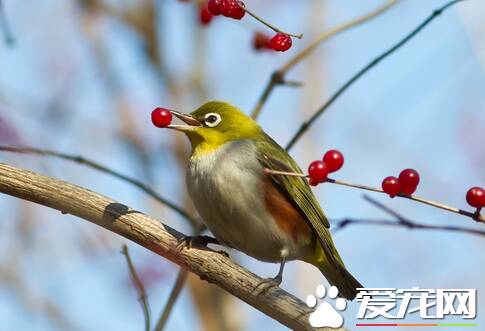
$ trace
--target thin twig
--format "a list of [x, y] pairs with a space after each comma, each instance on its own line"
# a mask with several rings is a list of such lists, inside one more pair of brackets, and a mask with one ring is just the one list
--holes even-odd
[[3, 0], [0, 0], [0, 29], [3, 33], [5, 45], [12, 46], [15, 42], [13, 35], [11, 31], [10, 26], [8, 22], [7, 16], [4, 9]]
[[422, 224], [412, 221], [380, 202], [374, 199], [367, 195], [364, 195], [363, 198], [370, 203], [380, 209], [392, 216], [396, 218], [397, 222], [390, 221], [384, 220], [367, 220], [345, 219], [337, 223], [334, 233], [339, 230], [350, 224], [373, 225], [400, 226], [405, 228], [412, 229], [437, 230], [459, 232], [476, 235], [485, 236], [485, 231], [478, 230], [453, 226], [443, 226]]
[[354, 83], [368, 71], [374, 67], [385, 58], [401, 47], [414, 37], [432, 21], [450, 7], [455, 4], [465, 0], [453, 0], [435, 11], [426, 19], [406, 36], [393, 46], [373, 60], [359, 71], [332, 95], [307, 121], [303, 122], [299, 129], [291, 139], [286, 148], [286, 150], [291, 149], [294, 145], [309, 128], [338, 98], [341, 95]]
[[342, 32], [350, 29], [368, 21], [384, 12], [396, 3], [398, 0], [389, 0], [386, 4], [364, 15], [339, 25], [323, 33], [304, 49], [293, 57], [280, 68], [275, 71], [268, 82], [261, 96], [252, 112], [251, 116], [255, 119], [258, 117], [263, 107], [273, 90], [278, 85], [288, 85], [284, 77], [287, 72], [309, 55], [320, 45], [325, 41]]
[[126, 244], [123, 244], [121, 253], [125, 256], [126, 260], [129, 270], [130, 276], [137, 291], [144, 315], [145, 325], [145, 331], [150, 331], [150, 310], [148, 301], [148, 297], [144, 286], [136, 271], [136, 270], [133, 264]]
[[162, 197], [147, 185], [131, 177], [122, 174], [102, 165], [99, 163], [79, 155], [68, 154], [51, 150], [28, 147], [21, 147], [1, 146], [0, 144], [0, 151], [27, 154], [56, 157], [62, 159], [85, 165], [92, 168], [110, 175], [127, 182], [135, 186], [162, 204], [173, 210], [186, 219], [194, 226], [198, 226], [199, 222], [194, 218], [192, 217], [182, 208]]
[[[166, 304], [159, 318], [156, 326], [154, 331], [162, 331], [165, 327], [168, 320], [175, 304], [177, 301], [182, 289], [185, 285], [187, 279], [188, 271], [182, 267], [179, 272], [168, 299]], [[201, 222], [199, 225], [193, 228], [194, 237], [195, 236], [199, 235], [204, 231], [205, 227]]]
[[388, 220], [368, 219], [352, 219], [348, 218], [342, 220], [335, 223], [332, 228], [332, 232], [335, 233], [341, 230], [349, 225], [360, 225], [383, 226], [389, 226], [404, 227], [410, 229], [434, 230], [439, 231], [450, 231], [482, 236], [485, 236], [485, 231], [478, 230], [458, 227], [454, 226], [447, 226], [427, 225], [409, 221], [409, 220], [405, 223]]
[[[480, 214], [476, 212], [471, 212], [457, 208], [453, 207], [437, 202], [419, 197], [412, 195], [397, 194], [398, 197], [404, 198], [418, 202], [461, 215], [469, 217], [478, 222], [485, 222], [485, 215]], [[378, 188], [365, 185], [349, 183], [349, 182], [327, 178], [326, 182], [339, 185], [375, 192], [387, 194], [383, 190]], [[281, 171], [266, 168], [264, 171], [267, 174], [283, 175], [286, 176], [309, 177], [306, 174]]]
[[273, 25], [269, 23], [260, 17], [256, 15], [256, 14], [245, 7], [244, 8], [245, 12], [256, 20], [258, 21], [269, 28], [278, 33], [281, 33], [295, 38], [300, 39], [303, 37], [303, 34], [296, 34], [285, 32], [279, 29]]
[[177, 278], [170, 294], [168, 300], [160, 317], [154, 330], [155, 331], [162, 331], [165, 327], [169, 317], [176, 302], [183, 288], [188, 277], [188, 270], [184, 268], [180, 268]]

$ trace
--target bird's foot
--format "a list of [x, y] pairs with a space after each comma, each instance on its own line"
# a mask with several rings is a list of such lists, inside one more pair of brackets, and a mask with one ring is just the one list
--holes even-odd
[[270, 289], [275, 287], [279, 287], [279, 286], [282, 282], [282, 275], [278, 274], [278, 275], [272, 278], [266, 278], [261, 281], [256, 287], [255, 289], [257, 293], [256, 296], [258, 296], [265, 293], [266, 292]]
[[209, 244], [215, 244], [220, 245], [219, 241], [213, 237], [202, 235], [199, 236], [186, 236], [182, 237], [179, 241], [178, 248], [181, 250], [182, 246], [186, 246], [189, 250], [190, 249], [195, 245], [196, 246], [202, 246], [206, 247]]

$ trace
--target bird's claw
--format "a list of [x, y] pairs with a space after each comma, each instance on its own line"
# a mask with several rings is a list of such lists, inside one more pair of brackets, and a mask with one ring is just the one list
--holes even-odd
[[205, 247], [209, 244], [219, 244], [219, 242], [214, 238], [207, 236], [183, 236], [180, 240], [179, 238], [178, 248], [180, 249], [184, 246], [185, 246], [189, 249], [190, 249], [194, 246], [201, 246]]
[[282, 276], [280, 275], [275, 276], [277, 277], [263, 279], [256, 287], [255, 289], [257, 292], [256, 296], [258, 296], [266, 292], [270, 289], [275, 287], [279, 287], [279, 286], [282, 282]]

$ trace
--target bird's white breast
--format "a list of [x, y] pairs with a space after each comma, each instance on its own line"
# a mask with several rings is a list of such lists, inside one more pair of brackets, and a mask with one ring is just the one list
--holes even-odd
[[281, 260], [283, 254], [289, 259], [296, 258], [290, 255], [298, 255], [298, 249], [292, 239], [278, 228], [273, 218], [264, 205], [264, 200], [262, 184], [263, 168], [257, 158], [254, 142], [244, 140], [227, 143], [213, 152], [190, 158], [186, 180], [189, 193], [194, 204], [204, 222], [218, 240], [225, 244], [241, 251], [260, 260], [276, 262]]

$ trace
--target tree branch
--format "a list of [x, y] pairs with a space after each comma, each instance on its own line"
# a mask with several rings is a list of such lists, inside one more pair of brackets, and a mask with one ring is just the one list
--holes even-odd
[[287, 145], [285, 150], [290, 150], [301, 137], [310, 127], [338, 98], [341, 95], [354, 83], [367, 72], [381, 62], [385, 58], [401, 47], [414, 37], [432, 21], [450, 7], [455, 4], [465, 0], [453, 0], [436, 10], [434, 10], [432, 14], [420, 24], [406, 36], [393, 46], [373, 60], [353, 76], [328, 99], [309, 119], [303, 123]]
[[66, 182], [0, 163], [0, 192], [49, 207], [84, 219], [107, 229], [137, 243], [142, 246], [197, 274], [200, 278], [216, 285], [229, 292], [264, 313], [290, 328], [298, 330], [313, 330], [308, 321], [308, 317], [312, 310], [305, 305], [302, 301], [278, 287], [273, 287], [262, 293], [257, 289], [263, 279], [238, 265], [223, 255], [205, 247], [188, 249], [179, 245], [183, 235], [174, 229], [120, 203], [99, 194]]
[[180, 268], [176, 281], [172, 289], [167, 302], [158, 321], [154, 331], [162, 331], [165, 327], [169, 317], [178, 298], [186, 282], [188, 275], [188, 270], [184, 268]]
[[255, 119], [259, 116], [265, 103], [276, 86], [281, 85], [289, 85], [285, 78], [286, 73], [310, 54], [320, 45], [325, 41], [342, 32], [350, 29], [368, 21], [384, 12], [397, 2], [397, 0], [389, 0], [386, 4], [360, 17], [336, 26], [330, 30], [323, 33], [319, 36], [310, 44], [300, 52], [294, 56], [286, 63], [272, 74], [259, 99], [255, 107], [252, 112], [251, 116]]

